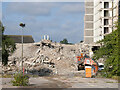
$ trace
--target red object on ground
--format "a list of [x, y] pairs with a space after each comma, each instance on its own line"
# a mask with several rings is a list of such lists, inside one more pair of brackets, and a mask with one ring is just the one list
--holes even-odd
[[83, 59], [83, 54], [82, 52], [80, 56], [77, 56], [78, 61], [81, 61], [82, 57]]
[[81, 56], [77, 56], [78, 61], [81, 61]]
[[23, 68], [23, 76], [24, 74], [24, 66]]

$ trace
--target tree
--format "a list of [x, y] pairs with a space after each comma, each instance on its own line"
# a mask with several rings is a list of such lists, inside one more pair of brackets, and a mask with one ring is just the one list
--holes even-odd
[[119, 24], [118, 26], [119, 22], [116, 26], [117, 29], [115, 30], [110, 34], [106, 35], [104, 39], [98, 42], [99, 43], [103, 45], [99, 48], [99, 49], [95, 51], [93, 58], [95, 59], [104, 58], [105, 60], [105, 67], [104, 72], [106, 73], [107, 77], [118, 76], [120, 75], [120, 71], [119, 67], [120, 67], [119, 63], [120, 59], [120, 54], [119, 50], [120, 46], [119, 47], [120, 42], [119, 44], [120, 36], [118, 32], [119, 30], [120, 32], [120, 28]]
[[6, 35], [4, 35], [4, 31], [5, 29], [1, 22], [0, 23], [0, 28], [2, 29], [0, 29], [2, 33], [2, 64], [5, 65], [7, 64], [9, 55], [15, 51], [16, 47], [14, 41]]
[[68, 40], [65, 38], [61, 41], [59, 42], [62, 44], [68, 44]]

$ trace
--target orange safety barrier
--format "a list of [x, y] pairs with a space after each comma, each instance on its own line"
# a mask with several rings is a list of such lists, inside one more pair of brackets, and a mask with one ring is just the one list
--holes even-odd
[[95, 75], [97, 73], [98, 69], [98, 67], [97, 62], [96, 62], [90, 58], [85, 58], [84, 65], [85, 63], [85, 69], [86, 77], [92, 77], [92, 75]]
[[91, 73], [92, 69], [91, 66], [85, 66], [85, 75], [86, 73], [85, 77], [90, 78], [92, 77], [92, 71]]

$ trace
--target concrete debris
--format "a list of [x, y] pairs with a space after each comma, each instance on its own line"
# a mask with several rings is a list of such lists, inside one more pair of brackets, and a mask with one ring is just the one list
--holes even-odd
[[[89, 46], [85, 46], [85, 45], [81, 43], [82, 44], [67, 45], [58, 43], [54, 43], [48, 40], [44, 40], [37, 43], [24, 44], [23, 47], [24, 52], [23, 53], [23, 65], [26, 71], [26, 72], [30, 72], [39, 74], [40, 75], [44, 75], [44, 73], [51, 74], [49, 73], [56, 74], [66, 74], [72, 71], [77, 70], [77, 62], [76, 56], [81, 54], [79, 53], [82, 52], [85, 54], [89, 54]], [[21, 57], [21, 44], [16, 44], [17, 49], [16, 50], [9, 58], [8, 66], [3, 66], [3, 72], [5, 72], [9, 73], [9, 71], [13, 71], [14, 74], [15, 69], [20, 70], [21, 64], [20, 64], [22, 60]], [[7, 67], [9, 68], [6, 68]]]
[[58, 57], [57, 60], [60, 60], [61, 58], [62, 57]]

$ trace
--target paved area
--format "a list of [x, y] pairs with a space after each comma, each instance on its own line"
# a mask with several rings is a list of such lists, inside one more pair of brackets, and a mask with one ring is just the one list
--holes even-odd
[[[74, 77], [58, 76], [54, 76], [50, 77], [32, 77], [29, 79], [30, 85], [29, 87], [44, 88], [118, 88], [118, 85], [117, 80], [110, 79], [98, 78], [88, 78]], [[13, 87], [10, 81], [13, 79], [9, 78], [3, 78], [2, 83], [2, 87], [5, 88], [16, 88], [15, 86]]]
[[116, 80], [111, 79], [97, 78], [88, 78], [74, 77], [68, 78], [70, 77], [66, 77], [62, 76], [64, 77], [54, 77], [51, 79], [62, 82], [66, 84], [68, 84], [66, 85], [70, 88], [118, 88], [118, 84]]

